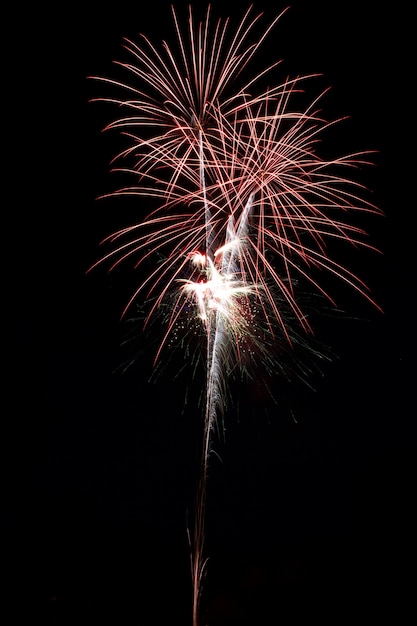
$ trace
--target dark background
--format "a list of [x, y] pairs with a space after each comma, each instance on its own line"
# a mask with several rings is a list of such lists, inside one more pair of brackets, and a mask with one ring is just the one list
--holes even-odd
[[[3, 22], [6, 33], [4, 136], [13, 138], [7, 149], [3, 201], [7, 225], [4, 231], [4, 400], [1, 424], [1, 561], [7, 584], [3, 589], [11, 611], [3, 624], [19, 622], [19, 613], [25, 607], [44, 624], [190, 624], [190, 584], [187, 521], [191, 523], [201, 434], [201, 412], [195, 404], [196, 390], [185, 405], [186, 376], [172, 383], [172, 369], [151, 385], [146, 382], [150, 364], [141, 358], [123, 374], [119, 368], [130, 354], [121, 345], [127, 331], [119, 316], [136, 282], [130, 266], [111, 276], [102, 268], [88, 275], [85, 270], [100, 257], [99, 241], [125, 220], [116, 202], [101, 204], [96, 197], [114, 188], [108, 165], [115, 152], [115, 138], [101, 131], [114, 111], [87, 101], [99, 94], [89, 75], [117, 75], [110, 61], [121, 56], [121, 38], [143, 32], [156, 42], [173, 34], [169, 2], [155, 0], [149, 3], [120, 1], [115, 5], [72, 3], [11, 11]], [[300, 383], [274, 382], [279, 403], [270, 402], [257, 379], [243, 389], [235, 389], [236, 401], [226, 414], [226, 442], [216, 442], [210, 471], [207, 518], [207, 554], [210, 558], [203, 596], [208, 624], [297, 624], [311, 618], [335, 624], [359, 614], [371, 624], [388, 615], [398, 624], [410, 613], [415, 580], [414, 515], [416, 448], [415, 407], [415, 272], [413, 152], [414, 125], [411, 11], [404, 1], [391, 6], [372, 1], [293, 2], [265, 46], [264, 58], [284, 58], [276, 78], [319, 71], [332, 89], [323, 103], [327, 117], [351, 116], [335, 136], [335, 150], [376, 149], [375, 166], [358, 174], [386, 215], [369, 223], [370, 238], [384, 253], [364, 257], [352, 250], [352, 266], [367, 280], [384, 314], [353, 298], [344, 302], [353, 319], [325, 319], [318, 323], [318, 339], [329, 343], [338, 357], [324, 367], [324, 377], [312, 376], [313, 391]], [[213, 3], [213, 15], [242, 16], [227, 0]], [[285, 4], [260, 2], [254, 8], [272, 18]]]

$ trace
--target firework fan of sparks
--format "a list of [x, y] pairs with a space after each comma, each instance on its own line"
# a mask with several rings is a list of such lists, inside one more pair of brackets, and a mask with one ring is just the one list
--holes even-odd
[[[173, 50], [165, 41], [160, 52], [145, 36], [142, 47], [131, 41], [124, 42], [133, 62], [117, 63], [131, 74], [131, 82], [124, 83], [105, 78], [96, 78], [126, 91], [125, 97], [95, 99], [114, 102], [128, 112], [105, 127], [120, 130], [130, 139], [130, 145], [114, 159], [123, 162], [129, 157], [133, 165], [116, 169], [133, 175], [138, 182], [108, 195], [133, 195], [160, 200], [159, 208], [137, 223], [112, 234], [106, 241], [117, 245], [97, 262], [110, 261], [112, 268], [129, 258], [135, 258], [136, 267], [150, 257], [164, 256], [130, 298], [126, 311], [143, 291], [146, 298], [159, 294], [149, 315], [154, 313], [173, 288], [185, 303], [191, 293], [195, 296], [199, 315], [206, 320], [208, 309], [223, 310], [232, 322], [233, 300], [241, 301], [244, 295], [259, 298], [265, 315], [273, 315], [286, 328], [269, 285], [273, 282], [284, 300], [289, 303], [303, 328], [311, 330], [304, 314], [298, 305], [294, 286], [297, 275], [309, 281], [313, 289], [333, 298], [315, 278], [312, 268], [321, 268], [337, 276], [372, 301], [366, 285], [346, 268], [326, 255], [326, 239], [332, 238], [371, 248], [362, 229], [342, 219], [353, 211], [379, 213], [378, 207], [360, 198], [362, 187], [348, 176], [339, 173], [369, 162], [365, 152], [324, 160], [316, 152], [317, 137], [332, 123], [323, 120], [317, 107], [322, 94], [305, 110], [299, 112], [290, 110], [291, 97], [308, 77], [289, 80], [256, 96], [249, 95], [256, 85], [277, 63], [267, 68], [233, 94], [227, 93], [281, 14], [269, 26], [255, 45], [245, 43], [260, 15], [253, 17], [248, 9], [230, 43], [226, 48], [228, 20], [217, 22], [211, 35], [210, 7], [203, 25], [195, 26], [190, 7], [188, 40], [181, 32], [175, 10], [173, 14], [178, 40], [178, 50]], [[178, 289], [178, 281], [187, 270], [189, 275], [187, 287]], [[138, 132], [142, 129], [157, 131], [155, 135], [142, 137]], [[231, 260], [232, 269], [223, 258], [224, 252]], [[205, 279], [207, 283], [204, 294], [201, 286]]]
[[321, 270], [335, 276], [377, 307], [362, 279], [327, 254], [327, 241], [344, 242], [355, 247], [373, 248], [362, 229], [349, 221], [353, 213], [381, 213], [377, 207], [363, 198], [365, 189], [351, 177], [355, 168], [369, 162], [369, 152], [359, 152], [324, 160], [317, 151], [322, 133], [340, 120], [327, 121], [321, 114], [320, 103], [325, 90], [308, 105], [294, 109], [295, 98], [312, 75], [286, 79], [274, 87], [262, 88], [280, 62], [268, 65], [249, 80], [244, 80], [254, 56], [285, 10], [278, 15], [252, 40], [263, 14], [254, 15], [251, 5], [233, 31], [228, 19], [214, 21], [208, 5], [204, 20], [197, 23], [189, 6], [187, 29], [181, 29], [176, 10], [171, 7], [176, 37], [175, 47], [164, 41], [158, 48], [143, 34], [140, 43], [125, 39], [128, 61], [118, 62], [119, 72], [126, 72], [126, 81], [93, 76], [119, 95], [94, 99], [115, 104], [122, 113], [105, 128], [122, 133], [127, 145], [115, 158], [117, 170], [133, 177], [133, 183], [107, 196], [132, 195], [157, 204], [143, 219], [110, 235], [104, 242], [113, 246], [93, 267], [106, 262], [111, 269], [130, 259], [137, 268], [147, 262], [151, 268], [132, 295], [123, 314], [140, 299], [150, 302], [146, 323], [163, 309], [166, 328], [154, 359], [157, 363], [184, 315], [197, 319], [206, 336], [206, 403], [200, 496], [197, 503], [193, 569], [194, 591], [193, 623], [197, 625], [200, 584], [205, 568], [203, 552], [205, 489], [211, 430], [221, 409], [225, 375], [234, 363], [244, 362], [242, 346], [256, 345], [261, 352], [267, 348], [260, 327], [268, 329], [271, 345], [275, 338], [292, 345], [295, 324], [306, 335], [313, 331], [297, 287], [300, 281], [335, 305], [334, 300], [320, 280]]

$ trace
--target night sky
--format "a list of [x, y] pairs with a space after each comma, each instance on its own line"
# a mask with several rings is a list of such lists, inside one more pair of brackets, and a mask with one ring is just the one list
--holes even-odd
[[[117, 149], [117, 136], [100, 132], [115, 111], [89, 100], [98, 95], [98, 87], [87, 75], [117, 75], [112, 61], [121, 56], [122, 37], [146, 33], [156, 43], [173, 35], [169, 1], [121, 2], [115, 4], [65, 3], [54, 9], [41, 4], [3, 20], [7, 35], [5, 136], [12, 132], [12, 145], [5, 156], [12, 166], [4, 181], [3, 206], [12, 223], [3, 232], [5, 259], [3, 397], [0, 446], [1, 470], [2, 567], [9, 586], [4, 589], [15, 617], [26, 606], [44, 624], [190, 624], [191, 594], [186, 520], [191, 523], [201, 437], [200, 383], [182, 371], [174, 360], [154, 383], [148, 383], [152, 353], [146, 349], [126, 371], [123, 366], [144, 343], [138, 328], [119, 317], [138, 280], [129, 264], [109, 275], [104, 267], [85, 273], [101, 254], [100, 240], [131, 219], [137, 207], [95, 200], [101, 194], [115, 189], [109, 164]], [[209, 476], [207, 511], [207, 554], [210, 558], [203, 596], [207, 625], [300, 624], [311, 618], [334, 624], [360, 616], [370, 624], [389, 614], [398, 625], [410, 614], [415, 585], [414, 514], [416, 454], [415, 397], [415, 199], [412, 143], [415, 132], [410, 8], [404, 1], [390, 6], [375, 1], [313, 2], [294, 0], [264, 47], [264, 56], [283, 60], [276, 79], [317, 71], [324, 75], [317, 83], [332, 87], [322, 104], [327, 117], [350, 116], [334, 133], [335, 152], [372, 148], [376, 165], [357, 174], [386, 215], [366, 223], [371, 242], [382, 250], [381, 256], [348, 249], [345, 263], [365, 278], [384, 313], [378, 311], [338, 284], [335, 288], [345, 315], [317, 317], [317, 340], [330, 347], [336, 357], [309, 380], [313, 389], [298, 381], [268, 380], [278, 402], [272, 402], [256, 372], [250, 384], [233, 386], [233, 401], [225, 412], [226, 440], [216, 440]], [[232, 1], [212, 2], [214, 15], [240, 17]], [[277, 2], [257, 2], [254, 7], [271, 18], [287, 5]], [[126, 333], [133, 329], [139, 337], [125, 346]], [[186, 2], [178, 2], [184, 24]]]

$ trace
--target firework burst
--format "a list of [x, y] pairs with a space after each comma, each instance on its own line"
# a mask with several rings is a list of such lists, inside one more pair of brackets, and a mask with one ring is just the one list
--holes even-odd
[[334, 276], [376, 305], [362, 279], [327, 254], [328, 241], [343, 242], [352, 246], [372, 248], [363, 230], [349, 220], [356, 213], [380, 214], [378, 207], [363, 199], [364, 189], [351, 177], [355, 169], [370, 161], [366, 151], [323, 160], [318, 151], [321, 134], [340, 120], [325, 120], [319, 107], [325, 91], [306, 106], [294, 108], [295, 96], [302, 91], [309, 76], [293, 78], [266, 89], [261, 86], [273, 75], [279, 62], [274, 62], [246, 81], [242, 79], [263, 41], [285, 11], [270, 22], [259, 37], [251, 39], [263, 14], [254, 15], [250, 6], [233, 32], [227, 19], [213, 23], [209, 5], [204, 21], [197, 23], [189, 6], [187, 31], [183, 32], [176, 11], [172, 8], [176, 46], [163, 42], [159, 48], [143, 35], [140, 43], [124, 40], [129, 60], [116, 63], [130, 78], [125, 81], [93, 77], [122, 95], [94, 99], [114, 103], [123, 113], [105, 128], [123, 133], [128, 145], [116, 156], [117, 170], [133, 177], [133, 184], [110, 193], [110, 197], [129, 195], [157, 202], [157, 207], [134, 224], [118, 230], [104, 241], [113, 247], [92, 267], [106, 262], [111, 269], [130, 259], [139, 268], [147, 260], [152, 269], [141, 281], [128, 302], [123, 314], [140, 299], [150, 302], [145, 325], [161, 310], [167, 323], [154, 359], [157, 363], [185, 315], [198, 319], [204, 332], [206, 375], [202, 468], [196, 506], [192, 566], [193, 588], [193, 625], [197, 625], [202, 580], [206, 562], [203, 554], [206, 480], [213, 428], [223, 410], [226, 372], [245, 364], [250, 350], [266, 352], [266, 333], [272, 346], [277, 340], [292, 346], [295, 338], [313, 331], [298, 285], [300, 281], [334, 305], [334, 297], [320, 280], [322, 270]]

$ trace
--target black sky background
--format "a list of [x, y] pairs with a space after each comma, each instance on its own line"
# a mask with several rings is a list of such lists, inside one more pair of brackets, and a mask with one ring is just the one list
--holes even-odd
[[[146, 4], [121, 1], [106, 8], [91, 3], [44, 6], [10, 13], [5, 25], [7, 40], [5, 136], [13, 134], [2, 201], [12, 226], [5, 229], [4, 401], [1, 424], [1, 505], [3, 570], [10, 584], [5, 590], [15, 619], [25, 605], [45, 623], [189, 624], [190, 589], [186, 515], [191, 522], [201, 430], [200, 411], [195, 404], [197, 384], [184, 405], [187, 375], [174, 380], [172, 368], [153, 385], [146, 383], [150, 365], [142, 357], [122, 375], [119, 368], [129, 354], [121, 345], [127, 329], [119, 316], [136, 283], [129, 266], [111, 276], [102, 269], [88, 275], [85, 270], [100, 257], [99, 241], [125, 220], [115, 201], [102, 205], [96, 197], [115, 188], [108, 167], [118, 141], [101, 130], [114, 111], [88, 101], [97, 95], [97, 85], [87, 75], [116, 75], [112, 60], [121, 57], [122, 37], [146, 33], [156, 42], [173, 34], [169, 3], [157, 0]], [[234, 394], [236, 403], [226, 414], [226, 442], [217, 442], [210, 473], [207, 518], [207, 554], [210, 558], [204, 596], [208, 624], [297, 624], [311, 616], [336, 624], [360, 612], [370, 620], [389, 613], [401, 624], [400, 614], [409, 615], [415, 580], [413, 571], [416, 444], [415, 409], [415, 261], [413, 145], [414, 134], [412, 85], [414, 52], [410, 31], [411, 11], [404, 1], [387, 8], [376, 2], [293, 2], [265, 46], [265, 57], [283, 58], [281, 76], [320, 72], [331, 89], [322, 104], [328, 117], [351, 116], [335, 133], [335, 150], [376, 149], [375, 166], [359, 173], [386, 217], [369, 222], [370, 239], [384, 254], [365, 256], [350, 250], [346, 262], [367, 280], [384, 314], [348, 295], [346, 302], [357, 319], [318, 319], [318, 334], [338, 356], [324, 367], [324, 377], [313, 377], [314, 392], [300, 383], [275, 383], [280, 405], [269, 401], [257, 380]], [[212, 3], [215, 15], [240, 17], [243, 10], [228, 1]], [[254, 8], [271, 17], [286, 4], [258, 2]], [[187, 3], [179, 2], [184, 20]]]

